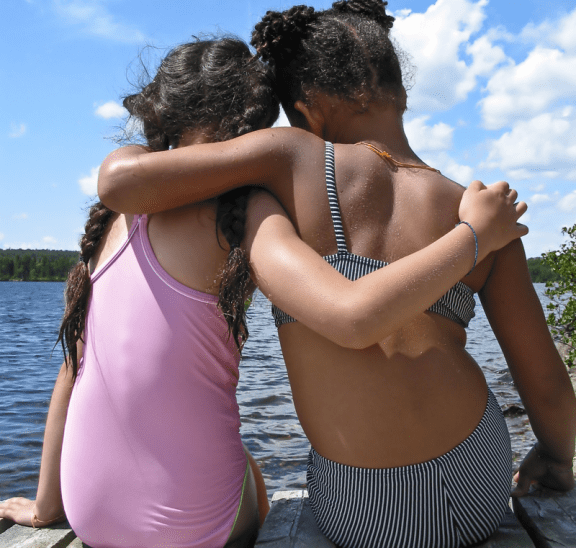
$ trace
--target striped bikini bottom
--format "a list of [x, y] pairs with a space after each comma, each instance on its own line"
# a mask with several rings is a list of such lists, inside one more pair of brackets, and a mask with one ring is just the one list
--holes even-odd
[[396, 468], [384, 469], [356, 468], [331, 461], [321, 456], [312, 447], [308, 460], [307, 478], [310, 503], [320, 530], [340, 548], [447, 548], [467, 546], [485, 539], [497, 529], [508, 505], [511, 485], [511, 451], [509, 435], [503, 415], [494, 395], [489, 391], [487, 407], [479, 424], [469, 437], [445, 455], [423, 463]]

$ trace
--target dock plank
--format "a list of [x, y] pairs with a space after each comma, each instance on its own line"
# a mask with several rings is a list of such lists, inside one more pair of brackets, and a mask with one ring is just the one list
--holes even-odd
[[[277, 492], [272, 499], [271, 510], [258, 537], [255, 548], [328, 548], [335, 548], [335, 545], [322, 534], [316, 525], [307, 494], [306, 490]], [[474, 546], [476, 548], [535, 548], [533, 541], [510, 509], [505, 515], [499, 528], [491, 537], [482, 543]]]
[[0, 548], [67, 548], [76, 536], [67, 523], [64, 523], [47, 528], [39, 529], [35, 529], [18, 525], [14, 525], [0, 535]]
[[14, 522], [11, 521], [3, 518], [0, 518], [0, 534], [2, 533], [14, 525]]
[[323, 535], [316, 525], [309, 502], [308, 495], [304, 489], [294, 491], [283, 491], [275, 493], [273, 498], [270, 512], [267, 517], [264, 525], [259, 534], [255, 548], [311, 548], [336, 548], [334, 544]]
[[77, 537], [68, 545], [68, 547], [66, 548], [90, 548], [89, 546], [85, 544]]
[[476, 546], [476, 548], [534, 548], [534, 544], [527, 532], [522, 526], [510, 508], [506, 513], [497, 531], [482, 543]]
[[526, 496], [514, 500], [514, 510], [521, 523], [529, 533], [537, 548], [576, 548], [576, 490], [566, 493], [560, 493], [547, 489], [535, 489]]

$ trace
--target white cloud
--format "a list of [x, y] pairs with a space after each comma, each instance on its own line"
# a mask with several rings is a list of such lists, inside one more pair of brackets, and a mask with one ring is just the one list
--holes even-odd
[[46, 244], [52, 244], [50, 245], [56, 244], [57, 240], [54, 238], [50, 236], [46, 236], [42, 238], [42, 241]]
[[38, 242], [8, 242], [3, 244], [4, 248], [7, 249], [21, 249], [25, 250], [30, 249], [38, 249], [41, 247]]
[[522, 63], [516, 65], [512, 62], [507, 66], [498, 70], [490, 79], [486, 87], [488, 95], [480, 101], [484, 126], [489, 129], [499, 129], [509, 125], [517, 119], [523, 119], [537, 114], [563, 100], [573, 101], [576, 84], [576, 55], [570, 55], [556, 49], [544, 48], [537, 46]]
[[[485, 9], [489, 0], [480, 0], [476, 2], [468, 0], [437, 0], [424, 14], [403, 10], [395, 13], [396, 19], [392, 36], [398, 40], [401, 48], [408, 52], [417, 69], [416, 83], [410, 92], [409, 107], [417, 112], [424, 111], [445, 110], [466, 99], [468, 94], [477, 86], [477, 77], [489, 74], [497, 65], [505, 60], [506, 56], [501, 48], [492, 44], [491, 34], [486, 34], [474, 40], [473, 36], [480, 31], [486, 16]], [[464, 50], [469, 59], [462, 58]]]
[[487, 96], [480, 101], [484, 126], [489, 129], [499, 129], [510, 125], [515, 120], [531, 117], [551, 108], [557, 108], [564, 103], [573, 104], [576, 84], [576, 34], [576, 10], [557, 21], [545, 21], [537, 26], [533, 24], [527, 25], [516, 39], [534, 46], [525, 59], [517, 64], [510, 59], [507, 65], [502, 67], [492, 75], [486, 86]]
[[485, 165], [491, 168], [498, 168], [506, 172], [508, 176], [517, 179], [528, 179], [537, 177], [555, 178], [560, 177], [567, 178], [574, 170], [576, 163], [576, 108], [565, 108], [558, 112], [540, 114], [529, 120], [516, 122], [510, 131], [505, 133], [498, 139], [491, 142], [488, 157]]
[[28, 219], [28, 214], [26, 213], [19, 213], [21, 214], [17, 214], [13, 215], [13, 219], [18, 220], [24, 220]]
[[105, 119], [117, 118], [121, 118], [127, 115], [128, 111], [121, 105], [113, 101], [109, 101], [97, 107], [95, 113], [96, 115]]
[[528, 212], [527, 212], [522, 215], [522, 217], [517, 221], [523, 224], [526, 224], [530, 222], [531, 220], [531, 214]]
[[11, 138], [17, 138], [21, 137], [26, 133], [27, 129], [27, 125], [23, 123], [19, 124], [13, 123], [11, 125], [11, 130], [9, 134], [10, 139]]
[[273, 127], [290, 127], [290, 123], [283, 109], [281, 107], [279, 116], [277, 120], [273, 125]]
[[530, 199], [530, 203], [535, 204], [545, 203], [548, 202], [552, 201], [552, 199], [549, 195], [545, 194], [534, 194]]
[[474, 179], [474, 170], [469, 166], [461, 165], [453, 160], [440, 170], [444, 175], [464, 186], [468, 186]]
[[97, 195], [97, 183], [98, 179], [99, 167], [94, 167], [96, 168], [91, 168], [90, 175], [80, 178], [78, 182], [83, 193], [87, 195], [92, 197]]
[[88, 33], [94, 36], [126, 43], [137, 43], [142, 44], [146, 39], [143, 33], [127, 24], [117, 22], [114, 17], [103, 4], [101, 0], [53, 0], [53, 5], [56, 12], [59, 15], [71, 25], [77, 25], [81, 27]]
[[533, 43], [545, 43], [551, 45], [557, 46], [568, 52], [576, 52], [576, 35], [573, 30], [576, 26], [576, 9], [564, 17], [554, 21], [546, 20], [538, 25], [530, 23], [523, 29], [520, 35], [520, 39], [526, 42]]
[[561, 47], [567, 51], [576, 52], [576, 34], [574, 30], [576, 27], [576, 8], [574, 11], [562, 20], [558, 26], [558, 30], [552, 34], [552, 39]]
[[426, 125], [426, 122], [431, 116], [422, 116], [412, 119], [404, 124], [405, 131], [412, 148], [418, 153], [425, 151], [433, 151], [448, 150], [452, 148], [452, 137], [454, 128], [442, 122], [436, 124], [432, 126]]
[[446, 152], [442, 151], [432, 155], [428, 154], [423, 159], [427, 164], [440, 170], [442, 174], [449, 178], [466, 187], [474, 180], [474, 170], [469, 166], [459, 164], [450, 156]]
[[0, 240], [1, 242], [4, 238], [6, 236], [2, 233], [0, 233]]
[[573, 191], [559, 200], [558, 205], [559, 209], [566, 212], [576, 211], [576, 191]]

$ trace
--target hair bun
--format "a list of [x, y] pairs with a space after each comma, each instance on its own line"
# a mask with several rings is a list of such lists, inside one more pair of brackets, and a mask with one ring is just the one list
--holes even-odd
[[286, 60], [292, 57], [298, 48], [303, 37], [307, 35], [310, 24], [318, 18], [314, 8], [303, 5], [298, 5], [282, 13], [275, 11], [268, 11], [261, 21], [256, 25], [252, 35], [251, 45], [255, 48], [264, 61]]
[[387, 1], [377, 0], [341, 0], [334, 3], [332, 8], [335, 13], [350, 14], [354, 14], [366, 17], [373, 20], [388, 30], [392, 28], [395, 18], [387, 14], [385, 9], [388, 3]]

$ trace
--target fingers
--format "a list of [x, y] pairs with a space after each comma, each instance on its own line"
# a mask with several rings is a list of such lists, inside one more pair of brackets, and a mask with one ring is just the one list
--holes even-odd
[[523, 201], [516, 203], [515, 205], [516, 209], [516, 213], [517, 211], [519, 217], [523, 215], [527, 210], [528, 209], [528, 205]]
[[515, 481], [517, 481], [517, 485], [515, 489], [511, 492], [511, 496], [516, 497], [520, 497], [525, 495], [528, 493], [533, 482], [527, 475], [523, 474], [517, 473], [514, 478]]
[[31, 513], [34, 503], [34, 501], [20, 497], [9, 499], [0, 504], [0, 518], [7, 518], [19, 524], [30, 526], [31, 524]]
[[475, 180], [470, 183], [468, 189], [477, 191], [484, 190], [487, 188], [482, 182], [478, 180]]
[[488, 188], [499, 193], [504, 196], [508, 196], [511, 189], [510, 188], [509, 184], [505, 181], [499, 181], [497, 182], [492, 184], [487, 187]]

